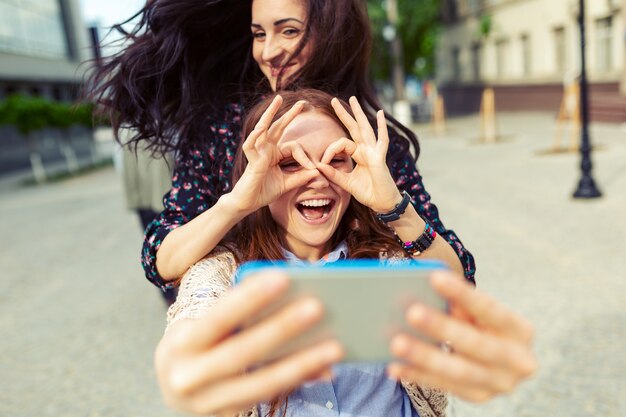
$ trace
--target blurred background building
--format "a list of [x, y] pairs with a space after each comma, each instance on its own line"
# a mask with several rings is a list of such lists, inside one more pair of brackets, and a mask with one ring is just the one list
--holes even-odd
[[76, 106], [82, 85], [89, 67], [85, 62], [93, 57], [89, 39], [89, 33], [85, 25], [79, 0], [0, 0], [0, 175], [26, 173], [30, 169], [37, 181], [43, 181], [49, 176], [62, 171], [77, 172], [81, 167], [98, 162], [101, 158], [98, 146], [94, 140], [93, 120], [89, 106]]
[[[437, 49], [437, 82], [445, 99], [449, 114], [461, 114], [479, 111], [482, 90], [488, 86], [494, 88], [497, 108], [501, 110], [521, 110], [558, 111], [565, 86], [576, 80], [580, 72], [580, 34], [577, 20], [579, 0], [443, 0], [444, 26]], [[591, 119], [595, 121], [626, 122], [626, 0], [586, 0], [587, 61], [588, 75], [590, 81]]]
[[87, 66], [80, 66], [81, 62], [91, 57], [87, 31], [83, 22], [78, 0], [0, 0], [0, 100], [12, 94], [19, 94], [39, 96], [58, 101], [67, 101], [75, 99]]

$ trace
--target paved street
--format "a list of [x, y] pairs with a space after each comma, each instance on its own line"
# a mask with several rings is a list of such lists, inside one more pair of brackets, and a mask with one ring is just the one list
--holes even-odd
[[[579, 178], [579, 155], [570, 153], [548, 154], [554, 130], [553, 118], [540, 114], [525, 113], [499, 116], [501, 142], [488, 145], [478, 143], [479, 122], [475, 116], [453, 120], [444, 138], [435, 136], [429, 126], [418, 126], [423, 151], [419, 163], [427, 187], [448, 226], [454, 228], [478, 260], [477, 284], [531, 319], [537, 327], [536, 350], [540, 366], [537, 376], [523, 385], [516, 393], [476, 407], [454, 399], [451, 415], [472, 417], [551, 416], [588, 416], [621, 417], [626, 416], [626, 360], [624, 354], [626, 335], [626, 246], [626, 130], [616, 125], [597, 125], [592, 128], [592, 139], [596, 145], [594, 176], [605, 197], [592, 201], [573, 201], [570, 196]], [[155, 289], [143, 279], [138, 260], [141, 237], [136, 217], [124, 209], [120, 181], [112, 167], [69, 180], [38, 187], [16, 187], [0, 180], [0, 273], [4, 290], [0, 297], [0, 382], [0, 417], [91, 417], [176, 416], [162, 405], [154, 375], [151, 356], [164, 327], [165, 306]]]

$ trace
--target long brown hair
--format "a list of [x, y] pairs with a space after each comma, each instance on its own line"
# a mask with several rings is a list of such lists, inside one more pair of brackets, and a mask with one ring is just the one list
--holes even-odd
[[[113, 27], [123, 34], [125, 49], [113, 56], [104, 58], [91, 74], [87, 87], [88, 98], [96, 103], [111, 120], [116, 134], [121, 127], [132, 128], [135, 133], [130, 142], [146, 141], [154, 152], [162, 153], [174, 150], [185, 152], [191, 148], [201, 147], [211, 138], [207, 125], [211, 119], [230, 122], [229, 104], [238, 102], [249, 108], [263, 95], [271, 93], [270, 85], [252, 58], [252, 38], [250, 30], [252, 0], [148, 0], [144, 8], [126, 22], [139, 18], [133, 30], [126, 31], [120, 24]], [[284, 89], [315, 88], [347, 100], [352, 94], [359, 99], [371, 122], [375, 122], [375, 111], [381, 107], [370, 81], [369, 64], [372, 38], [366, 0], [303, 0], [307, 9], [307, 23], [303, 41], [293, 55], [299, 54], [306, 42], [312, 42], [311, 56], [295, 78], [291, 77]], [[419, 154], [419, 143], [414, 133], [387, 114], [391, 131], [388, 164], [404, 158], [412, 145], [416, 161]], [[230, 129], [240, 130], [236, 122]]]
[[[381, 252], [401, 251], [401, 248], [389, 228], [379, 222], [372, 211], [352, 197], [348, 207], [336, 231], [329, 242], [331, 247], [335, 247], [344, 239], [347, 244], [350, 258], [378, 258]], [[241, 261], [260, 260], [283, 260], [282, 249], [284, 243], [278, 226], [272, 217], [267, 205], [248, 216], [231, 230], [227, 238], [237, 249]], [[343, 129], [349, 138], [349, 134], [335, 113], [331, 105], [332, 96], [322, 91], [310, 89], [280, 92], [283, 101], [273, 120], [276, 120], [284, 114], [299, 100], [306, 100], [302, 113], [315, 111], [331, 118]], [[244, 120], [242, 134], [246, 137], [250, 134], [273, 99], [273, 95], [264, 99], [250, 110]], [[240, 145], [236, 155], [232, 176], [232, 184], [235, 184], [242, 175], [247, 165], [247, 161]], [[343, 106], [351, 113], [350, 107], [344, 102], [340, 100]]]
[[[348, 247], [348, 257], [353, 259], [362, 258], [379, 258], [381, 252], [391, 252], [402, 253], [402, 249], [390, 230], [376, 219], [373, 211], [352, 197], [348, 207], [336, 231], [331, 239], [331, 247], [335, 247], [344, 239]], [[239, 262], [255, 260], [279, 260], [284, 259], [282, 251], [283, 243], [279, 227], [273, 219], [267, 206], [251, 214], [231, 230], [223, 244], [232, 251]], [[302, 113], [315, 111], [330, 117], [345, 131], [347, 138], [349, 134], [337, 116], [331, 105], [332, 96], [322, 91], [310, 89], [280, 92], [283, 101], [273, 120], [276, 120], [285, 114], [297, 101], [306, 100]], [[273, 96], [266, 98], [251, 109], [244, 120], [242, 133], [244, 138], [250, 134], [275, 96]], [[235, 158], [235, 163], [232, 175], [232, 185], [242, 176], [247, 164], [247, 161], [240, 145]], [[289, 393], [285, 393], [269, 402], [268, 416], [273, 416], [282, 409], [283, 417], [286, 413]], [[352, 114], [350, 107], [345, 102], [340, 100], [341, 104]]]

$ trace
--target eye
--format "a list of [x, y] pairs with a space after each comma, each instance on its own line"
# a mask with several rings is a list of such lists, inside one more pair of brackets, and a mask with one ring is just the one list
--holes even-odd
[[264, 40], [265, 38], [265, 32], [259, 31], [255, 32], [253, 32], [252, 35], [255, 40]]
[[282, 34], [288, 37], [292, 37], [296, 36], [302, 32], [298, 29], [294, 28], [287, 28], [282, 31]]
[[346, 162], [347, 158], [345, 157], [340, 156], [336, 156], [331, 160], [330, 165], [334, 166], [338, 166], [342, 165]]
[[292, 159], [289, 160], [281, 161], [279, 165], [281, 169], [282, 170], [286, 172], [294, 172], [300, 169], [301, 165], [296, 161]]

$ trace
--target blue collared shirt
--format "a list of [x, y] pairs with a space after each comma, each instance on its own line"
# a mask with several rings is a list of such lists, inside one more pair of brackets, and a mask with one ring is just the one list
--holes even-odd
[[[289, 396], [286, 417], [419, 417], [418, 413], [412, 406], [409, 396], [399, 382], [388, 377], [385, 371], [386, 363], [360, 363], [358, 364], [341, 364], [333, 366], [333, 377], [331, 381], [324, 381], [312, 383], [305, 383]], [[342, 242], [333, 250], [318, 262], [325, 263], [347, 258], [348, 250], [346, 243]], [[300, 263], [304, 262], [288, 251], [283, 249], [284, 256], [289, 262]], [[260, 406], [261, 416], [267, 415], [269, 408], [264, 404]], [[281, 416], [283, 409], [276, 415]]]
[[346, 241], [341, 241], [334, 250], [330, 252], [317, 261], [312, 263], [301, 259], [287, 249], [282, 248], [282, 252], [284, 256], [286, 261], [293, 264], [302, 265], [307, 264], [322, 265], [327, 263], [331, 263], [336, 261], [341, 260], [347, 259], [348, 251], [348, 247]]
[[[413, 408], [409, 397], [400, 383], [387, 377], [385, 370], [386, 364], [380, 363], [371, 364], [340, 364], [333, 367], [333, 380], [326, 382], [306, 383], [289, 395], [286, 417], [292, 417], [419, 417], [418, 412]], [[260, 407], [262, 417], [266, 415], [269, 409], [265, 404]], [[277, 415], [282, 415], [282, 408]]]

